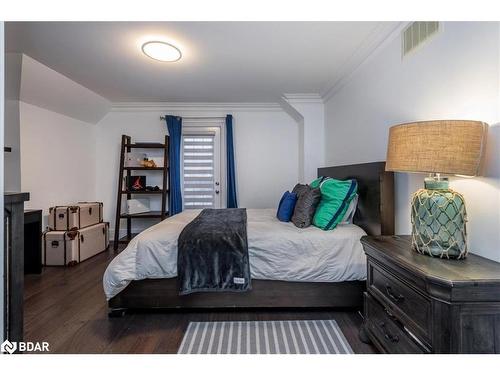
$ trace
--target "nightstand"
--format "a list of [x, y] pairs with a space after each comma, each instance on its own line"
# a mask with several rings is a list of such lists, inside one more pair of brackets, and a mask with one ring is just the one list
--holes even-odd
[[367, 258], [367, 290], [364, 297], [364, 308], [365, 320], [360, 337], [369, 339], [382, 353], [500, 353], [500, 264], [482, 257], [471, 254], [464, 260], [451, 260], [435, 258], [419, 254], [412, 250], [409, 236], [366, 236], [361, 239]]

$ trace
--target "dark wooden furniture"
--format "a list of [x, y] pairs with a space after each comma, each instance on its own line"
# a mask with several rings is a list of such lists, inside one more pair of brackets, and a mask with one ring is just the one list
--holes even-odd
[[29, 200], [29, 193], [4, 193], [4, 284], [4, 338], [13, 341], [18, 342], [23, 340], [23, 304], [24, 272], [24, 236], [23, 232], [24, 224], [24, 202]]
[[[146, 219], [157, 218], [163, 221], [168, 215], [167, 206], [167, 202], [169, 194], [169, 185], [170, 181], [169, 174], [169, 136], [165, 136], [165, 143], [132, 143], [130, 136], [122, 135], [120, 159], [120, 168], [118, 178], [117, 201], [115, 223], [114, 241], [113, 246], [116, 252], [119, 243], [128, 243], [133, 237], [131, 225], [132, 219]], [[161, 190], [153, 191], [129, 191], [123, 181], [124, 171], [129, 179], [132, 175], [132, 171], [161, 171], [163, 174], [163, 185]], [[135, 214], [122, 213], [122, 196], [125, 195], [127, 199], [131, 199], [135, 194], [161, 195], [161, 210]], [[125, 166], [125, 155], [133, 149], [158, 149], [163, 151], [164, 161], [163, 166], [157, 167], [135, 167]], [[126, 219], [127, 225], [127, 233], [125, 237], [119, 238], [121, 219]]]
[[360, 337], [367, 335], [379, 350], [385, 353], [500, 353], [500, 264], [482, 257], [471, 254], [464, 260], [447, 260], [421, 255], [411, 250], [411, 244], [408, 236], [377, 236], [361, 238], [368, 260], [367, 292], [365, 294], [365, 322]]
[[42, 210], [24, 210], [24, 274], [40, 274], [42, 271], [42, 243], [41, 239], [42, 233]]
[[[132, 281], [129, 286], [109, 301], [110, 315], [121, 315], [126, 309], [185, 308], [312, 308], [318, 307], [339, 308], [357, 308], [362, 306], [363, 291], [365, 290], [365, 281], [350, 281], [334, 283], [290, 282], [263, 280], [252, 280], [252, 291], [244, 293], [199, 293], [179, 297], [175, 278], [170, 279], [151, 279]], [[375, 235], [384, 234], [393, 234], [394, 222], [393, 185], [393, 172], [385, 172], [385, 162], [370, 163], [318, 169], [318, 176], [326, 176], [340, 179], [355, 178], [358, 183], [359, 194], [358, 209], [354, 218], [354, 223], [360, 226], [369, 234]]]

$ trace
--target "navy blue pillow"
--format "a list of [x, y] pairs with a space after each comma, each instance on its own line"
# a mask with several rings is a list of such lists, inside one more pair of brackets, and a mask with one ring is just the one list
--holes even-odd
[[278, 219], [283, 222], [289, 222], [293, 214], [294, 210], [297, 200], [297, 194], [286, 191], [283, 195], [279, 203], [277, 214]]

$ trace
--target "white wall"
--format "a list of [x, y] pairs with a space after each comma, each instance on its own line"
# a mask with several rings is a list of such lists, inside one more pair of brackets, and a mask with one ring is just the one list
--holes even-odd
[[15, 53], [5, 53], [5, 104], [4, 113], [5, 125], [4, 134], [5, 146], [10, 147], [12, 151], [4, 154], [4, 183], [6, 191], [20, 191], [21, 186], [20, 165], [20, 149], [19, 144], [20, 140], [19, 127], [19, 103], [21, 79], [22, 61], [22, 55]]
[[66, 116], [91, 124], [97, 123], [109, 110], [110, 102], [97, 94], [24, 54], [18, 53], [5, 53], [5, 70], [6, 74], [5, 85], [5, 145], [11, 147], [12, 151], [4, 154], [5, 162], [4, 167], [5, 189], [9, 191], [21, 191], [20, 109], [20, 102], [28, 103], [55, 113], [60, 113]]
[[[498, 23], [445, 22], [440, 33], [423, 46], [402, 60], [399, 36], [387, 43], [359, 68], [345, 84], [325, 105], [326, 130], [325, 135], [326, 164], [333, 165], [385, 160], [389, 126], [408, 121], [439, 119], [469, 119], [486, 121], [491, 124], [488, 140], [485, 177], [470, 179], [452, 178], [451, 187], [465, 195], [469, 220], [468, 226], [470, 247], [472, 252], [500, 261], [500, 105], [499, 86], [500, 29]], [[410, 194], [423, 185], [423, 176], [397, 173], [396, 178], [396, 231], [400, 234], [411, 233], [409, 204]]]
[[6, 191], [19, 192], [21, 187], [20, 162], [20, 144], [19, 121], [19, 101], [7, 99], [5, 102], [4, 112], [5, 124], [4, 134], [5, 146], [11, 148], [11, 152], [4, 153], [4, 185]]
[[95, 200], [96, 176], [96, 164], [95, 125], [81, 121], [29, 104], [21, 102], [20, 107], [21, 161], [21, 189], [30, 193], [30, 200], [26, 202], [25, 207], [43, 209], [44, 221], [44, 228], [47, 223], [48, 208], [55, 205], [61, 205], [80, 201]]
[[[104, 202], [104, 218], [112, 223], [111, 228], [114, 229], [114, 218], [116, 206], [116, 194], [121, 135], [126, 134], [132, 137], [132, 141], [161, 141], [167, 132], [165, 122], [159, 120], [160, 116], [168, 113], [181, 116], [224, 116], [229, 113], [233, 115], [234, 138], [238, 199], [239, 207], [256, 208], [276, 207], [283, 192], [292, 189], [298, 179], [298, 124], [287, 114], [278, 108], [274, 109], [251, 110], [228, 108], [205, 110], [192, 107], [187, 110], [174, 108], [153, 110], [149, 109], [120, 110], [112, 111], [97, 124], [96, 132], [97, 162], [96, 178], [97, 184], [96, 199]], [[134, 231], [140, 230], [143, 226], [136, 220]], [[159, 184], [154, 179], [152, 185]]]
[[323, 101], [318, 94], [285, 94], [283, 99], [297, 112], [299, 116], [293, 115], [300, 127], [299, 139], [299, 157], [301, 157], [300, 163], [299, 176], [302, 183], [309, 183], [317, 177], [317, 169], [324, 166], [325, 156], [324, 144], [325, 120], [324, 116], [325, 110]]

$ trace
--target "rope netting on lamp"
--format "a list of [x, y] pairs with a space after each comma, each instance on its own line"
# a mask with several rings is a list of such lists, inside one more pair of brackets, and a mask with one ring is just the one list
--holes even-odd
[[467, 256], [466, 215], [466, 210], [463, 196], [451, 189], [439, 190], [419, 189], [412, 197], [412, 210], [411, 214], [412, 234], [412, 243], [414, 248], [420, 253], [443, 258], [463, 259]]

